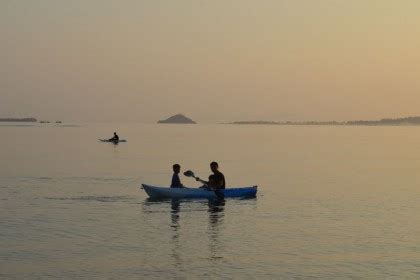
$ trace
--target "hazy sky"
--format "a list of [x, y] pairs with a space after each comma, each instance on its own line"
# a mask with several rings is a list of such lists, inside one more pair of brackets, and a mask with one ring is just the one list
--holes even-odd
[[0, 116], [32, 116], [44, 119], [70, 121], [94, 121], [105, 120], [153, 122], [176, 113], [183, 113], [199, 122], [218, 122], [238, 120], [330, 120], [365, 119], [420, 115], [420, 0], [265, 0], [209, 0], [205, 1], [159, 0], [142, 1], [138, 0], [115, 1], [105, 0], [42, 0], [30, 1], [0, 0]]

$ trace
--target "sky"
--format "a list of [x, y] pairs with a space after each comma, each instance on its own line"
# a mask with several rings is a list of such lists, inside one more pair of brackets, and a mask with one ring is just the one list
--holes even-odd
[[341, 120], [372, 119], [420, 115], [420, 0], [260, 0], [176, 0], [120, 0], [44, 0], [30, 1], [0, 0], [0, 117], [17, 117], [32, 116], [42, 119], [70, 121], [131, 121], [149, 123], [181, 112], [198, 122], [211, 123], [245, 120], [299, 121], [304, 120]]

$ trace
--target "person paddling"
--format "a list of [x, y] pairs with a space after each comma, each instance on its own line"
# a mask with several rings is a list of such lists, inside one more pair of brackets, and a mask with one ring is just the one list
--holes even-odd
[[211, 188], [216, 189], [225, 189], [225, 184], [226, 186], [224, 175], [218, 169], [219, 167], [217, 162], [211, 162], [210, 164], [210, 168], [213, 173], [213, 174], [209, 176], [209, 180], [210, 181], [206, 182], [197, 177], [195, 181], [199, 181], [203, 182]]
[[174, 164], [173, 167], [173, 172], [174, 172], [172, 177], [171, 188], [182, 188], [183, 186], [180, 180], [179, 176], [180, 170], [181, 168], [179, 164]]
[[116, 132], [114, 132], [114, 136], [107, 141], [111, 142], [119, 142], [119, 137]]

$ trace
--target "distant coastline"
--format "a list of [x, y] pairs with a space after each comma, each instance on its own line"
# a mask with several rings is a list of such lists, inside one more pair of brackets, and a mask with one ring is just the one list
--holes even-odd
[[31, 118], [0, 118], [0, 122], [37, 122], [37, 119], [35, 118], [29, 117]]
[[414, 116], [416, 117], [394, 118], [386, 118], [378, 120], [366, 120], [344, 121], [341, 122], [337, 121], [307, 121], [297, 122], [287, 121], [283, 122], [269, 121], [236, 121], [227, 124], [244, 125], [326, 125], [349, 126], [386, 126], [409, 125], [420, 125], [420, 116]]

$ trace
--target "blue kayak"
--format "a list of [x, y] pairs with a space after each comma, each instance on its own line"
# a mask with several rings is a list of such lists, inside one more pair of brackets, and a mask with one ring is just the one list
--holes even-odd
[[218, 190], [216, 191], [203, 188], [192, 188], [186, 187], [180, 188], [158, 187], [145, 184], [141, 184], [143, 188], [150, 198], [176, 198], [180, 199], [185, 198], [199, 198], [214, 199], [222, 197], [227, 198], [255, 197], [257, 192], [257, 186], [247, 187], [233, 188], [229, 188], [222, 190]]

